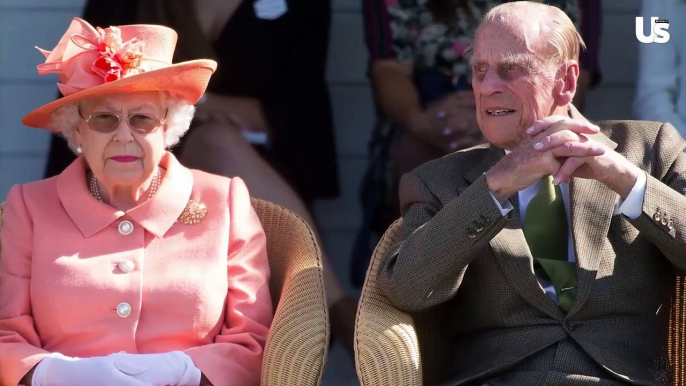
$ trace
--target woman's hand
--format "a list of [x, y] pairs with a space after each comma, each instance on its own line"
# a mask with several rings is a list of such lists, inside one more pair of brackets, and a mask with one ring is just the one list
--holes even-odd
[[173, 385], [176, 386], [200, 386], [202, 373], [194, 364], [189, 356], [180, 351], [172, 351], [174, 352], [155, 354], [131, 354], [123, 353], [111, 354], [108, 358], [113, 358], [116, 367], [128, 368], [139, 366], [147, 369], [139, 374], [131, 375], [136, 379], [150, 385], [159, 386]]
[[408, 130], [417, 137], [441, 149], [447, 153], [452, 152], [460, 148], [470, 147], [483, 142], [483, 138], [476, 121], [476, 116], [474, 95], [472, 91], [460, 91], [448, 95], [430, 105], [424, 110], [414, 115], [410, 120]]
[[116, 363], [113, 357], [73, 358], [57, 353], [53, 353], [42, 360], [34, 369], [34, 373], [30, 385], [35, 386], [90, 386], [94, 385], [111, 386], [151, 386], [152, 384], [138, 380], [135, 376], [146, 372], [146, 368], [138, 364]]

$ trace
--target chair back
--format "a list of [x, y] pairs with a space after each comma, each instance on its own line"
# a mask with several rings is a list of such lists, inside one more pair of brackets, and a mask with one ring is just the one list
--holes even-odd
[[306, 222], [293, 212], [270, 202], [252, 198], [252, 204], [262, 224], [267, 240], [267, 251], [270, 268], [270, 290], [275, 310], [275, 314], [265, 349], [261, 385], [320, 385], [323, 374], [324, 366], [328, 355], [329, 331], [328, 311], [325, 298], [322, 260], [321, 253], [313, 232]]
[[[329, 333], [328, 312], [325, 299], [322, 262], [321, 254], [315, 238], [310, 228], [302, 219], [292, 212], [277, 205], [261, 200], [252, 198], [252, 202], [266, 234], [268, 256], [270, 268], [270, 288], [275, 314], [269, 333], [264, 354], [261, 384], [271, 386], [310, 385], [315, 386], [321, 383], [325, 363], [328, 355]], [[0, 202], [0, 233], [2, 228], [2, 212], [4, 204]]]

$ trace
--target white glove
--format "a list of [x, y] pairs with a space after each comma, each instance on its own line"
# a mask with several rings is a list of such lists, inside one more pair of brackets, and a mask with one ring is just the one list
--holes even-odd
[[172, 351], [174, 352], [155, 354], [134, 354], [120, 353], [108, 355], [108, 358], [113, 358], [116, 368], [132, 368], [136, 366], [140, 366], [148, 370], [135, 374], [130, 374], [137, 380], [156, 386], [199, 386], [201, 379], [201, 372], [194, 364], [188, 355], [180, 351]]
[[151, 386], [147, 383], [136, 379], [131, 375], [136, 375], [146, 371], [144, 367], [137, 365], [126, 364], [120, 367], [115, 366], [113, 358], [107, 357], [79, 358], [68, 357], [58, 353], [53, 353], [43, 359], [35, 368], [32, 382], [32, 386], [91, 386], [95, 385], [108, 386]]

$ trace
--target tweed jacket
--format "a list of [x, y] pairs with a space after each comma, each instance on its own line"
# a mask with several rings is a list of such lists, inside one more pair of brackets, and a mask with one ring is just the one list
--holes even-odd
[[[55, 352], [77, 357], [103, 356], [122, 351], [133, 354], [156, 353], [183, 350], [215, 386], [259, 384], [263, 350], [272, 318], [266, 239], [260, 221], [252, 207], [246, 185], [238, 178], [229, 179], [185, 168], [168, 152], [159, 165], [166, 170], [156, 195], [126, 213], [96, 200], [89, 192], [86, 176], [86, 164], [82, 156], [57, 177], [12, 187], [3, 213], [2, 248], [0, 262], [0, 386], [15, 386], [26, 373], [48, 353]], [[206, 215], [198, 224], [183, 219], [190, 200], [206, 204]]]
[[[641, 385], [665, 384], [669, 373], [666, 351], [670, 303], [676, 269], [683, 270], [686, 266], [686, 157], [683, 151], [686, 144], [671, 124], [640, 121], [606, 121], [598, 123], [602, 130], [594, 138], [622, 155], [646, 172], [647, 182], [641, 216], [632, 221], [614, 210], [620, 196], [596, 180], [573, 178], [570, 184], [570, 213], [577, 269], [578, 293], [571, 310], [566, 314], [545, 294], [534, 274], [532, 257], [521, 228], [517, 194], [510, 199], [515, 209], [503, 217], [489, 192], [484, 174], [504, 156], [503, 149], [485, 145], [452, 154], [425, 164], [402, 178], [400, 192], [405, 231], [401, 241], [384, 256], [378, 275], [379, 288], [398, 308], [411, 312], [420, 312], [440, 304], [447, 309], [446, 338], [453, 347], [454, 357], [450, 359], [453, 376], [451, 384], [459, 385], [489, 379], [505, 372], [532, 355], [570, 338], [605, 371], [608, 378]], [[572, 107], [571, 117], [584, 118]]]

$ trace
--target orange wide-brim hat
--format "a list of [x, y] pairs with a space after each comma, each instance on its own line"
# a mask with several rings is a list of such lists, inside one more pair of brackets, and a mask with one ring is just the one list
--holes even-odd
[[130, 25], [103, 29], [95, 28], [82, 19], [74, 18], [66, 33], [51, 52], [35, 47], [45, 55], [47, 61], [37, 67], [39, 75], [58, 74], [60, 79], [59, 88], [64, 97], [40, 107], [27, 114], [22, 121], [23, 125], [53, 130], [59, 130], [50, 124], [52, 114], [55, 110], [80, 100], [118, 94], [152, 91], [166, 91], [195, 105], [204, 94], [211, 76], [216, 69], [217, 63], [212, 60], [196, 60], [172, 64], [172, 59], [178, 37], [175, 31], [167, 27], [156, 25]]

